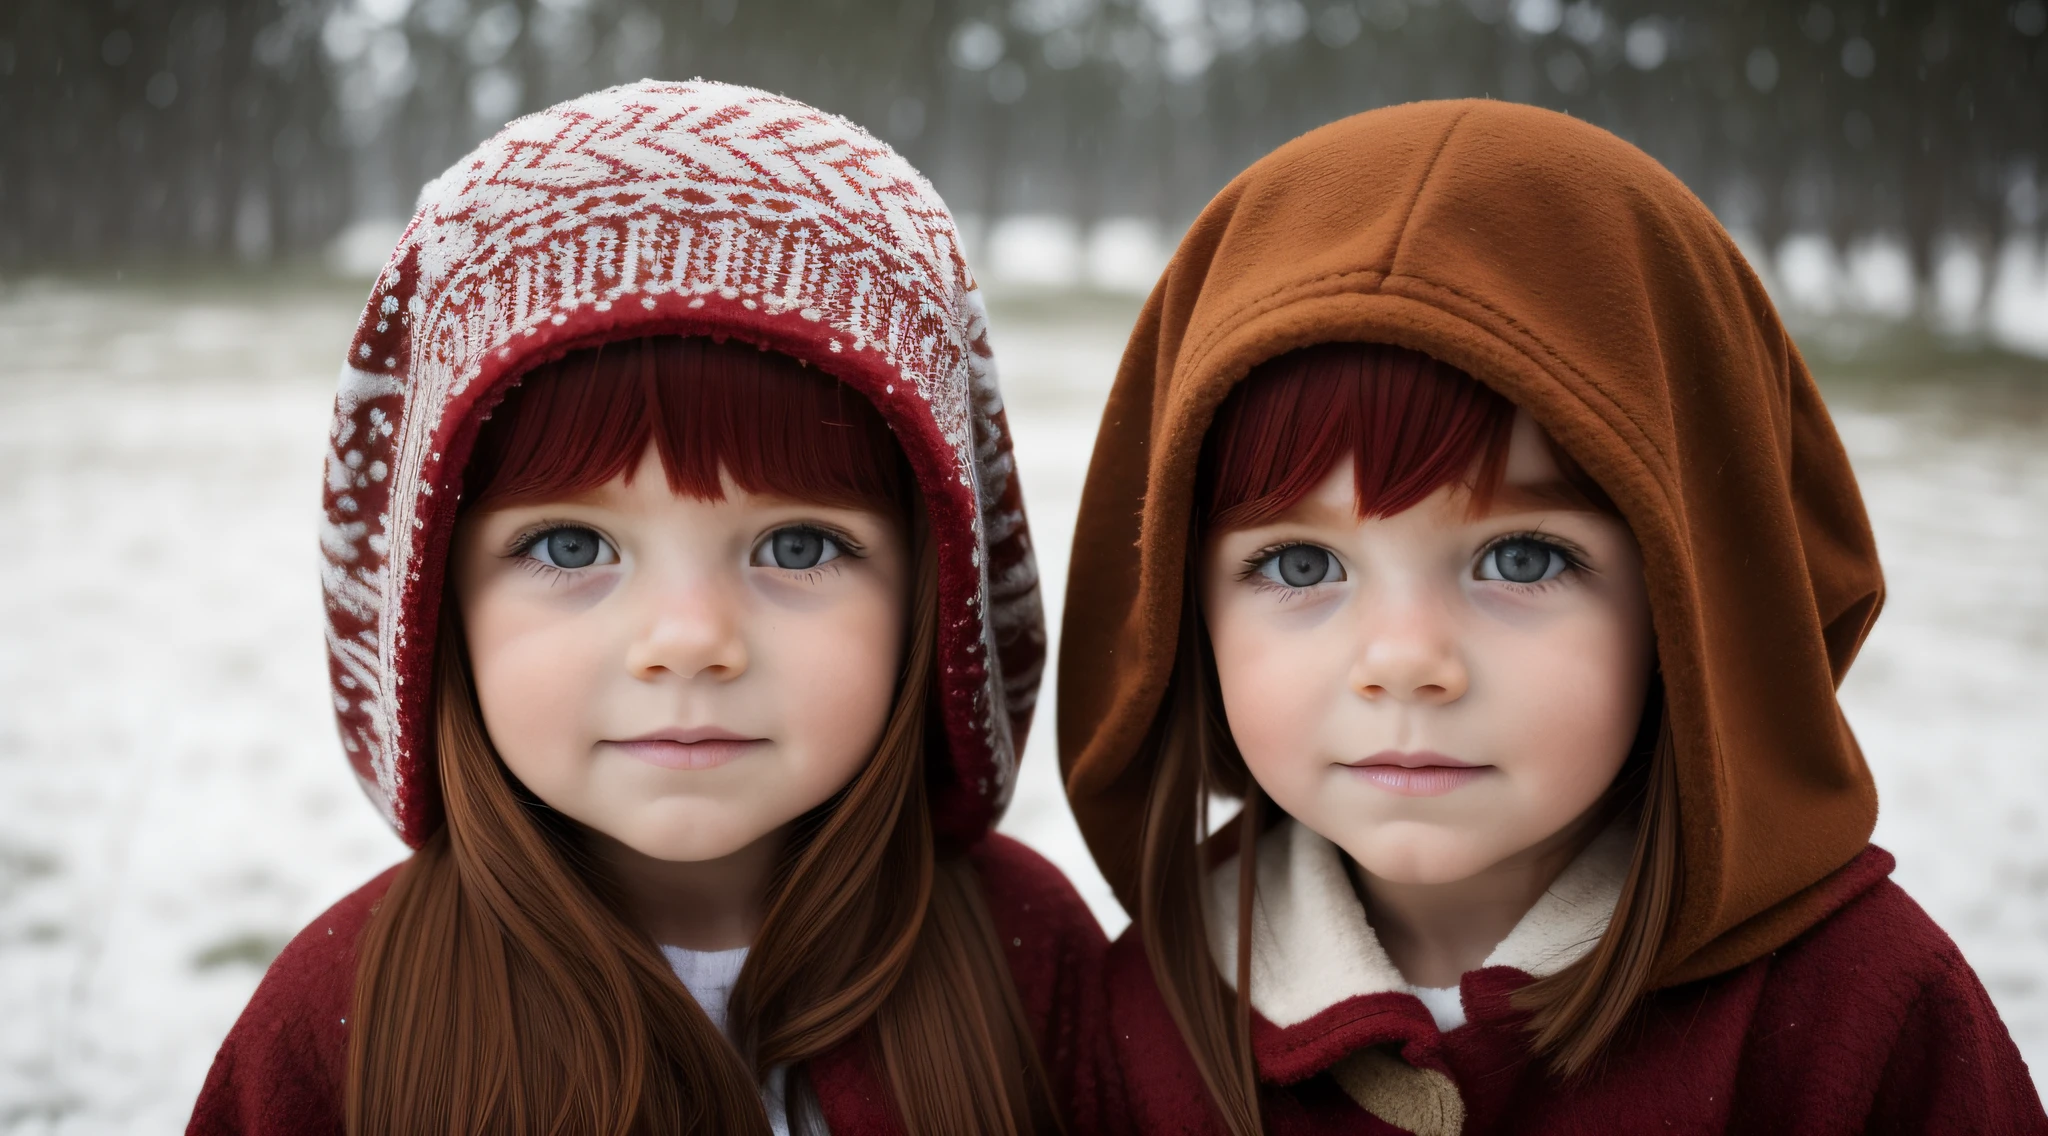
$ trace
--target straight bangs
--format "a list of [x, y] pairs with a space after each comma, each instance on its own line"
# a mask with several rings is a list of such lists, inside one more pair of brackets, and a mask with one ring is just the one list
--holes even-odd
[[657, 449], [671, 491], [703, 500], [723, 499], [722, 474], [749, 493], [899, 514], [905, 509], [912, 477], [892, 431], [872, 404], [852, 388], [785, 355], [738, 342], [695, 337], [661, 336], [618, 341], [571, 353], [525, 374], [484, 423], [465, 473], [465, 508], [509, 505], [578, 495], [633, 472], [650, 443]]
[[[445, 592], [434, 680], [435, 758], [447, 820], [401, 870], [372, 916], [357, 953], [344, 1095], [348, 1136], [408, 1136], [412, 1133], [708, 1133], [771, 1136], [761, 1092], [770, 1069], [787, 1068], [790, 1102], [816, 1094], [808, 1063], [852, 1041], [884, 1084], [906, 1136], [1059, 1133], [1059, 1111], [973, 863], [965, 854], [937, 853], [928, 794], [938, 719], [939, 571], [935, 545], [915, 523], [907, 525], [915, 573], [899, 689], [873, 754], [838, 794], [794, 823], [767, 893], [767, 911], [730, 995], [726, 1034], [707, 1017], [643, 928], [625, 914], [581, 827], [527, 790], [501, 761], [480, 713], [455, 602]], [[748, 492], [883, 511], [913, 522], [916, 488], [905, 457], [879, 412], [857, 392], [787, 356], [714, 340], [659, 337], [607, 343], [532, 369], [482, 425], [464, 483], [467, 507], [570, 497], [632, 472], [653, 444], [673, 492], [712, 501], [724, 496], [721, 474]]]
[[[1163, 702], [1134, 762], [1155, 770], [1145, 797], [1137, 919], [1153, 975], [1225, 1130], [1235, 1136], [1259, 1136], [1266, 1131], [1252, 1041], [1251, 948], [1257, 879], [1255, 850], [1271, 807], [1236, 749], [1221, 702], [1212, 648], [1200, 617], [1195, 560], [1186, 565], [1177, 653]], [[1205, 440], [1196, 483], [1191, 551], [1202, 534], [1264, 524], [1299, 502], [1345, 458], [1352, 459], [1358, 520], [1399, 514], [1448, 484], [1466, 487], [1472, 517], [1487, 515], [1503, 485], [1517, 407], [1467, 374], [1418, 352], [1379, 344], [1331, 343], [1292, 352], [1257, 366], [1221, 403]], [[1678, 878], [1676, 773], [1669, 726], [1655, 693], [1645, 709], [1639, 752], [1609, 791], [1608, 807], [1638, 810], [1637, 848], [1609, 929], [1584, 960], [1515, 992], [1512, 1004], [1529, 1015], [1530, 1046], [1560, 1078], [1575, 1077], [1594, 1063], [1647, 988], [1674, 902]], [[1621, 516], [1608, 494], [1547, 433], [1542, 435], [1564, 484], [1551, 496], [1569, 506]], [[1236, 919], [1235, 991], [1222, 982], [1207, 946], [1211, 916]], [[1237, 852], [1238, 900], [1235, 913], [1208, 911], [1208, 876], [1231, 852]], [[1243, 801], [1236, 818], [1219, 830], [1206, 811], [1218, 795]]]
[[1474, 509], [1483, 511], [1504, 474], [1515, 406], [1463, 372], [1419, 352], [1381, 344], [1326, 343], [1294, 351], [1260, 364], [1225, 398], [1208, 433], [1197, 492], [1200, 526], [1212, 532], [1264, 524], [1299, 502], [1346, 456], [1354, 462], [1356, 509], [1360, 520], [1402, 513], [1445, 485], [1463, 484], [1472, 492]]

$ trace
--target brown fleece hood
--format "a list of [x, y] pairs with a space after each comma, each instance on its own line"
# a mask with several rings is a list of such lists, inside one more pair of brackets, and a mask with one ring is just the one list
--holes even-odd
[[1557, 113], [1491, 101], [1417, 103], [1359, 114], [1291, 141], [1231, 182], [1196, 220], [1145, 307], [1117, 373], [1086, 482], [1071, 565], [1059, 674], [1059, 743], [1074, 810], [1099, 864], [1127, 908], [1136, 911], [1141, 819], [1150, 772], [1133, 758], [1159, 707], [1174, 657], [1193, 484], [1203, 435], [1226, 392], [1257, 363], [1316, 342], [1382, 342], [1421, 351], [1464, 370], [1529, 411], [1613, 497], [1641, 544], [1679, 766], [1683, 890], [1659, 969], [1661, 985], [1712, 975], [1771, 951], [1827, 914], [1821, 882], [1865, 847], [1876, 816], [1875, 787], [1834, 695], [1882, 603], [1882, 582], [1865, 510], [1843, 449], [1810, 376], [1756, 277], [1710, 211], [1657, 162], [1609, 133]]

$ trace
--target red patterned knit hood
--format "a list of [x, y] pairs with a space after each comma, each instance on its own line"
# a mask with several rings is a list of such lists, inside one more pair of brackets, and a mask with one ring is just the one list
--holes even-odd
[[466, 459], [483, 414], [533, 365], [608, 340], [662, 334], [729, 335], [803, 360], [863, 392], [892, 426], [925, 495], [939, 566], [939, 650], [946, 775], [936, 778], [932, 813], [942, 841], [965, 845], [987, 832], [1008, 800], [1036, 696], [1045, 645], [1038, 582], [987, 337], [985, 312], [949, 213], [925, 178], [888, 147], [851, 123], [788, 99], [726, 84], [643, 82], [590, 94], [511, 123], [424, 188], [418, 210], [374, 287], [342, 369], [331, 436], [322, 535], [331, 681], [345, 751], [365, 790], [410, 845], [418, 846], [442, 823], [428, 704], [443, 571]]

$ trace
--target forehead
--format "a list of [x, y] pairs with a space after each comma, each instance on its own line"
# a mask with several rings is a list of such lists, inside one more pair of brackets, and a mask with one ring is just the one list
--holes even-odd
[[1473, 502], [1477, 517], [1537, 511], [1559, 511], [1605, 513], [1610, 511], [1588, 494], [1582, 473], [1577, 477], [1569, 476], [1559, 463], [1557, 445], [1526, 411], [1516, 410], [1500, 484]]
[[891, 519], [895, 512], [873, 503], [850, 500], [824, 500], [771, 487], [750, 489], [736, 481], [730, 468], [721, 464], [715, 493], [702, 492], [695, 486], [676, 487], [668, 480], [660, 457], [651, 445], [636, 463], [608, 480], [588, 487], [483, 502], [476, 513], [525, 512], [563, 508], [625, 513], [657, 509], [667, 512], [680, 505], [695, 509], [734, 511], [798, 507], [835, 513], [866, 514]]
[[[655, 440], [649, 439], [635, 456], [605, 480], [583, 483], [562, 478], [536, 480], [515, 493], [492, 493], [465, 505], [464, 515], [520, 513], [556, 508], [589, 509], [622, 514], [675, 508], [679, 502], [692, 508], [753, 511], [799, 507], [844, 515], [865, 514], [893, 523], [901, 522], [907, 506], [894, 499], [865, 494], [820, 478], [764, 477], [754, 468], [757, 483], [750, 486], [728, 461], [719, 460], [707, 470], [696, 468], [680, 479]], [[918, 497], [914, 483], [901, 486], [913, 502]]]
[[[1559, 466], [1554, 443], [1528, 413], [1517, 410], [1497, 486], [1482, 486], [1485, 473], [1483, 455], [1462, 481], [1441, 487], [1415, 509], [1462, 505], [1460, 521], [1471, 522], [1499, 516], [1540, 512], [1579, 512], [1605, 515], [1609, 512]], [[1354, 460], [1347, 456], [1337, 462], [1309, 494], [1273, 518], [1273, 523], [1358, 524]]]

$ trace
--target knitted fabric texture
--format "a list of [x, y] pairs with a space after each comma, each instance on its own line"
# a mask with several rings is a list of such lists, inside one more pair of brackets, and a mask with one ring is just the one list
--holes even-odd
[[872, 401], [896, 433], [925, 497], [939, 568], [939, 710], [947, 740], [932, 810], [941, 841], [963, 847], [987, 831], [1008, 802], [1045, 655], [1038, 581], [987, 338], [985, 309], [950, 215], [927, 181], [892, 150], [851, 123], [784, 98], [725, 84], [643, 82], [594, 93], [513, 122], [424, 188], [416, 214], [374, 286], [341, 372], [328, 460], [322, 545], [332, 688], [346, 755], [367, 793], [410, 845], [419, 846], [441, 823], [428, 704], [444, 565], [467, 456], [481, 420], [525, 370], [570, 351], [610, 340], [660, 334], [729, 336], [790, 355], [842, 380]]

